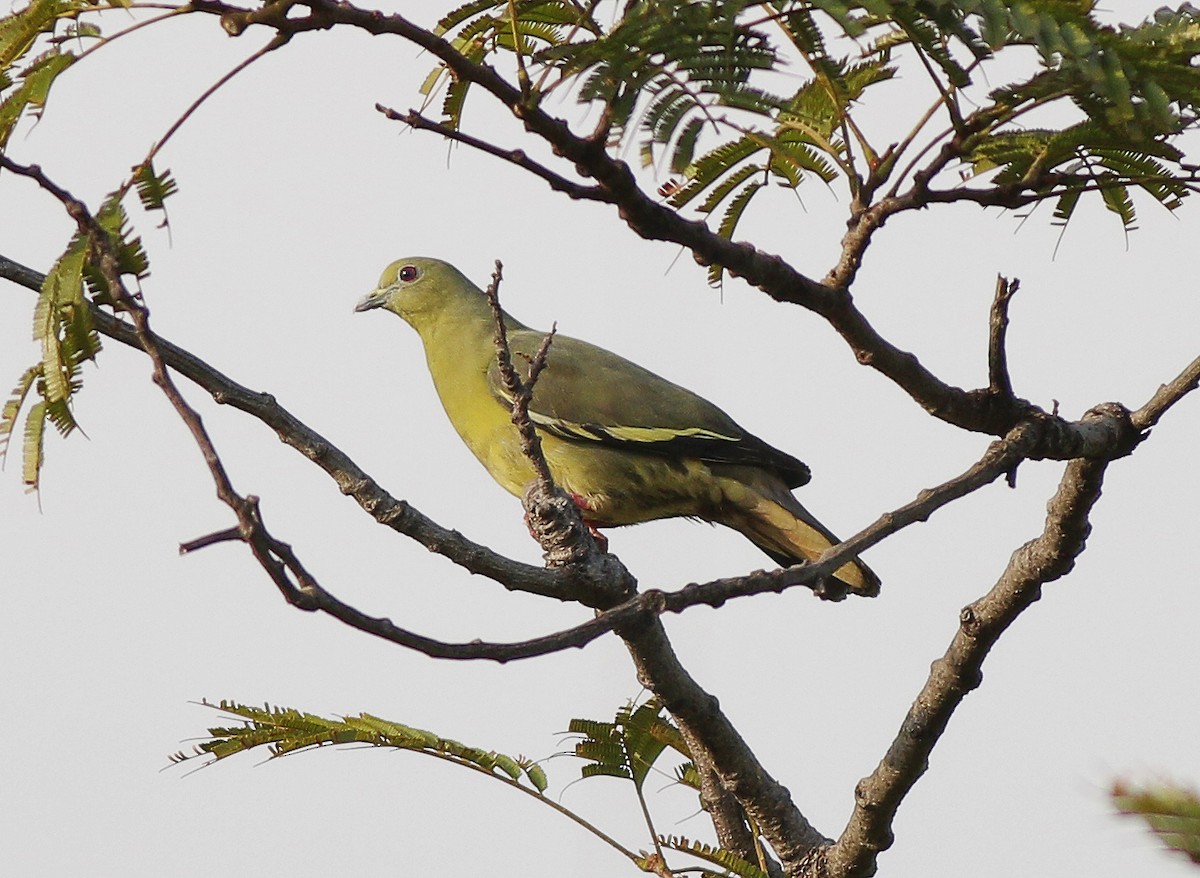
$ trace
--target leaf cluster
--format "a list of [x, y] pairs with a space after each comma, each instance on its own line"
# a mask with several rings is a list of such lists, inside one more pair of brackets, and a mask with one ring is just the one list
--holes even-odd
[[[987, 187], [1028, 191], [1056, 202], [1055, 219], [1067, 222], [1084, 194], [1095, 192], [1128, 230], [1135, 227], [1134, 188], [1173, 211], [1195, 183], [1195, 173], [1171, 141], [1196, 124], [1200, 92], [1200, 12], [1187, 4], [1136, 25], [1108, 26], [1097, 16], [1095, 0], [901, 0], [758, 2], [747, 0], [630, 0], [603, 18], [596, 3], [476, 0], [447, 15], [438, 26], [468, 58], [481, 62], [497, 52], [514, 55], [525, 99], [535, 106], [550, 89], [569, 86], [579, 101], [600, 106], [610, 145], [635, 145], [647, 165], [662, 155], [672, 180], [661, 191], [672, 206], [718, 215], [718, 232], [731, 238], [756, 195], [772, 184], [793, 189], [812, 177], [828, 184], [841, 177], [856, 199], [908, 182], [928, 186], [900, 156], [942, 146], [977, 175], [992, 171]], [[902, 57], [926, 68], [935, 104], [916, 128], [877, 145], [854, 119], [869, 93], [893, 78]], [[984, 66], [1005, 48], [1032, 47], [1037, 62], [1015, 83], [981, 92]], [[467, 84], [451, 80], [442, 109], [447, 126], [461, 128]], [[1049, 115], [1060, 124], [1027, 128], [1024, 116], [1054, 105], [1070, 109]], [[439, 67], [424, 84], [427, 95], [447, 72]]]
[[[23, 436], [22, 477], [28, 491], [38, 489], [45, 453], [45, 427], [48, 422], [64, 437], [79, 427], [72, 409], [73, 398], [82, 386], [82, 363], [95, 359], [102, 347], [90, 313], [93, 305], [119, 306], [105, 271], [101, 270], [99, 250], [103, 249], [113, 257], [115, 274], [141, 280], [149, 273], [149, 262], [140, 238], [132, 234], [127, 213], [122, 204], [123, 192], [112, 193], [95, 213], [96, 227], [104, 238], [103, 245], [82, 230], [76, 233], [43, 282], [34, 312], [33, 337], [41, 347], [41, 360], [25, 370], [0, 412], [0, 460], [5, 456], [23, 408], [25, 413]], [[176, 189], [168, 171], [159, 176], [147, 162], [137, 175], [139, 196], [145, 209], [162, 209], [162, 200]]]
[[1167, 847], [1184, 855], [1194, 863], [1200, 866], [1200, 797], [1195, 792], [1176, 785], [1161, 783], [1133, 787], [1119, 782], [1112, 790], [1112, 801], [1120, 812], [1141, 817]]
[[[569, 725], [568, 732], [582, 736], [575, 746], [573, 754], [587, 762], [580, 770], [583, 777], [609, 776], [630, 780], [641, 790], [655, 763], [668, 748], [690, 760], [691, 754], [677, 727], [664, 715], [662, 706], [655, 698], [638, 705], [629, 704], [618, 710], [612, 722], [575, 718]], [[676, 771], [676, 779], [698, 789], [693, 768], [689, 762]]]
[[[661, 872], [665, 866], [664, 851], [675, 851], [707, 865], [689, 870], [704, 876], [738, 876], [742, 878], [767, 878], [766, 870], [722, 848], [679, 836], [654, 835], [655, 853], [634, 854], [620, 846], [578, 815], [545, 797], [549, 781], [540, 763], [472, 746], [427, 731], [369, 714], [329, 718], [290, 708], [267, 705], [256, 707], [225, 700], [201, 703], [242, 720], [241, 725], [209, 727], [209, 738], [196, 745], [192, 753], [178, 752], [170, 757], [177, 764], [208, 756], [206, 765], [265, 746], [271, 758], [333, 745], [361, 745], [410, 751], [438, 758], [509, 783], [562, 813], [625, 853], [642, 871]], [[584, 761], [582, 778], [615, 777], [633, 782], [646, 814], [642, 788], [659, 758], [667, 751], [691, 759], [683, 737], [654, 698], [639, 705], [631, 703], [620, 708], [611, 722], [576, 718], [569, 723], [569, 733], [580, 736], [573, 754]], [[691, 761], [677, 769], [677, 778], [686, 785], [699, 788]]]
[[523, 783], [540, 795], [547, 789], [547, 780], [544, 770], [531, 760], [469, 746], [433, 733], [364, 713], [352, 717], [326, 718], [293, 709], [269, 706], [255, 707], [223, 700], [215, 704], [203, 703], [244, 720], [241, 726], [212, 727], [208, 731], [211, 738], [198, 744], [194, 754], [176, 753], [171, 760], [177, 762], [187, 761], [199, 755], [209, 755], [214, 762], [259, 747], [267, 747], [272, 758], [329, 745], [361, 744], [420, 752], [506, 778], [515, 783]]
[[[148, 259], [140, 240], [132, 234], [122, 200], [133, 184], [145, 210], [165, 210], [165, 199], [177, 189], [168, 171], [159, 175], [149, 158], [135, 168], [132, 180], [111, 193], [95, 213], [96, 227], [105, 240], [100, 248], [94, 232], [85, 232], [82, 225], [46, 277], [34, 310], [33, 337], [41, 346], [41, 360], [24, 371], [0, 412], [0, 460], [5, 456], [23, 410], [25, 414], [23, 434], [22, 479], [28, 490], [37, 490], [44, 458], [44, 440], [48, 422], [64, 437], [78, 427], [72, 408], [73, 396], [82, 388], [81, 364], [96, 358], [101, 346], [89, 312], [92, 304], [116, 305], [114, 293], [99, 266], [99, 251], [103, 249], [114, 257], [116, 274], [142, 279], [149, 271]], [[0, 155], [6, 154], [7, 143], [22, 117], [40, 118], [54, 83], [80, 57], [72, 50], [85, 42], [103, 39], [99, 27], [81, 17], [108, 8], [129, 6], [124, 0], [36, 0], [0, 20]], [[50, 46], [26, 63], [25, 58], [43, 43]]]

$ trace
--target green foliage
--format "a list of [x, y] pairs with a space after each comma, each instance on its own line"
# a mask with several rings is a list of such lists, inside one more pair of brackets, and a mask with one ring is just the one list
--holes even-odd
[[[465, 57], [478, 63], [494, 52], [505, 51], [516, 55], [521, 62], [520, 73], [525, 73], [523, 59], [573, 39], [580, 31], [599, 33], [600, 29], [584, 9], [567, 0], [475, 0], [448, 13], [433, 29], [436, 34], [445, 35], [458, 29], [450, 39], [451, 45]], [[454, 78], [446, 67], [438, 67], [431, 72], [421, 87], [421, 93], [431, 99], [441, 83], [447, 83], [441, 112], [445, 123], [452, 128], [459, 129], [470, 84]], [[521, 82], [528, 92], [532, 88], [526, 78]]]
[[78, 21], [80, 15], [103, 6], [126, 5], [115, 1], [101, 4], [92, 0], [33, 0], [22, 8], [0, 19], [0, 95], [17, 85], [0, 103], [0, 153], [4, 149], [13, 129], [27, 109], [38, 118], [46, 104], [50, 88], [58, 76], [74, 62], [76, 56], [62, 48], [61, 41], [18, 70], [16, 64], [38, 44], [40, 38], [55, 35], [62, 25], [67, 35], [79, 38], [99, 36], [99, 30], [95, 25]]
[[1166, 784], [1149, 785], [1136, 788], [1117, 783], [1112, 790], [1112, 798], [1117, 809], [1123, 813], [1141, 817], [1168, 848], [1180, 852], [1196, 864], [1200, 865], [1200, 797], [1193, 791]]
[[[41, 344], [41, 361], [25, 371], [0, 415], [0, 455], [4, 455], [22, 409], [33, 391], [40, 400], [27, 409], [24, 434], [23, 480], [28, 490], [37, 490], [44, 461], [44, 427], [47, 420], [64, 437], [77, 428], [71, 402], [82, 386], [81, 373], [83, 362], [95, 359], [101, 348], [100, 337], [93, 324], [88, 298], [84, 294], [85, 281], [93, 302], [116, 305], [108, 279], [101, 270], [96, 242], [78, 232], [45, 278], [34, 310], [33, 338]], [[148, 261], [140, 240], [130, 233], [127, 216], [117, 193], [107, 199], [96, 214], [96, 220], [107, 239], [106, 247], [114, 257], [117, 275], [131, 275], [140, 281], [148, 272]]]
[[609, 776], [631, 780], [640, 791], [655, 762], [668, 747], [689, 758], [689, 752], [677, 728], [664, 716], [661, 705], [653, 698], [639, 706], [627, 705], [618, 711], [613, 722], [578, 719], [571, 720], [567, 731], [584, 736], [574, 747], [574, 754], [588, 762], [582, 769], [582, 777]]
[[[128, 188], [134, 184], [145, 209], [165, 211], [164, 200], [178, 189], [169, 172], [156, 173], [149, 159], [135, 168], [132, 181], [108, 197], [95, 214], [103, 242], [78, 231], [44, 280], [34, 311], [33, 336], [41, 347], [41, 361], [25, 371], [0, 414], [0, 459], [5, 455], [23, 409], [25, 414], [22, 478], [28, 490], [37, 490], [44, 459], [46, 422], [64, 436], [78, 428], [71, 402], [81, 387], [81, 364], [96, 357], [101, 345], [91, 317], [90, 303], [117, 305], [116, 295], [100, 266], [103, 252], [113, 256], [115, 274], [142, 279], [148, 272], [148, 260], [139, 238], [131, 234], [127, 215], [121, 201]], [[128, 4], [115, 0], [101, 4], [90, 0], [35, 0], [0, 20], [0, 93], [6, 92], [0, 102], [0, 154], [23, 115], [40, 116], [56, 78], [74, 64], [78, 57], [66, 49], [67, 39], [98, 38], [99, 27], [78, 17], [103, 6], [118, 7]], [[40, 40], [51, 42], [51, 48], [18, 69], [18, 65]], [[85, 282], [92, 301], [84, 294]]]
[[[1095, 193], [1128, 231], [1136, 227], [1135, 190], [1174, 211], [1197, 181], [1196, 171], [1170, 141], [1196, 125], [1200, 110], [1200, 12], [1189, 5], [1161, 10], [1142, 24], [1112, 26], [1096, 17], [1094, 0], [818, 0], [779, 2], [740, 0], [630, 1], [610, 18], [599, 16], [596, 3], [482, 1], [459, 7], [438, 25], [465, 55], [480, 62], [495, 53], [516, 53], [521, 83], [538, 82], [525, 93], [535, 104], [546, 91], [568, 84], [580, 101], [604, 106], [614, 144], [634, 142], [645, 164], [665, 157], [665, 169], [684, 178], [667, 186], [669, 202], [680, 209], [691, 203], [704, 215], [720, 210], [717, 231], [732, 237], [755, 196], [771, 182], [792, 189], [814, 176], [827, 184], [841, 176], [854, 197], [931, 182], [914, 178], [918, 165], [897, 160], [903, 152], [930, 156], [936, 146], [949, 151], [934, 176], [958, 160], [991, 179], [965, 182], [951, 171], [951, 186], [994, 186], [1056, 202], [1055, 220], [1067, 222], [1084, 195]], [[926, 72], [935, 105], [913, 130], [888, 136], [881, 151], [854, 120], [860, 104], [873, 88], [892, 79], [901, 61]], [[998, 52], [1014, 46], [1033, 47], [1036, 60], [1019, 81], [986, 91], [987, 65]], [[452, 82], [443, 109], [448, 124], [461, 127], [466, 87]], [[1024, 117], [1054, 106], [1059, 127], [1028, 128]], [[802, 80], [790, 93], [779, 94], [778, 83]], [[427, 91], [442, 73], [436, 70], [426, 84]]]
[[[327, 718], [289, 708], [265, 706], [252, 707], [225, 700], [215, 704], [206, 701], [201, 703], [241, 719], [241, 725], [211, 727], [192, 753], [177, 752], [171, 758], [176, 764], [208, 756], [207, 765], [256, 748], [266, 748], [271, 758], [325, 746], [355, 744], [406, 750], [432, 756], [485, 774], [517, 788], [576, 822], [644, 870], [661, 873], [666, 867], [663, 851], [675, 851], [711, 866], [688, 869], [704, 876], [739, 876], [743, 878], [766, 878], [765, 864], [754, 865], [728, 851], [697, 841], [675, 836], [658, 836], [649, 825], [656, 852], [636, 855], [574, 813], [544, 795], [548, 785], [546, 774], [535, 762], [465, 745], [427, 731], [362, 713], [356, 716]], [[664, 716], [660, 703], [652, 699], [640, 705], [628, 704], [618, 710], [612, 722], [576, 718], [569, 723], [570, 732], [581, 736], [574, 754], [585, 761], [582, 777], [621, 777], [634, 783], [648, 825], [650, 816], [640, 792], [654, 765], [668, 749], [687, 758], [689, 751], [678, 729]], [[699, 789], [694, 766], [690, 762], [678, 767], [678, 777], [688, 786]]]
[[34, 0], [25, 7], [0, 20], [0, 68], [5, 70], [30, 51], [40, 35], [52, 32], [59, 18], [74, 14], [77, 10], [85, 8], [85, 4], [59, 0]]
[[84, 361], [95, 358], [101, 347], [83, 292], [84, 265], [88, 247], [85, 240], [77, 236], [45, 277], [34, 313], [33, 337], [41, 344], [41, 361], [25, 371], [0, 414], [0, 455], [5, 454], [20, 413], [32, 390], [41, 399], [27, 409], [24, 429], [23, 480], [28, 490], [37, 490], [44, 457], [44, 428], [47, 420], [65, 437], [77, 427], [71, 406], [72, 397], [81, 387], [80, 371]]
[[157, 210], [163, 212], [163, 219], [159, 227], [169, 226], [165, 203], [166, 199], [178, 192], [178, 186], [168, 169], [160, 174], [155, 171], [152, 161], [146, 161], [134, 168], [133, 179], [139, 199], [144, 209], [151, 211]]
[[56, 78], [74, 62], [76, 56], [53, 49], [36, 58], [16, 75], [19, 85], [0, 102], [0, 152], [6, 147], [8, 140], [21, 117], [28, 109], [35, 118], [39, 118], [48, 98], [49, 91]]
[[666, 836], [658, 839], [662, 848], [684, 853], [718, 868], [719, 872], [702, 868], [695, 871], [704, 878], [733, 875], [742, 878], [768, 878], [768, 872], [759, 866], [748, 862], [730, 851], [679, 836]]
[[176, 753], [171, 760], [181, 762], [206, 754], [216, 761], [259, 747], [266, 747], [272, 758], [298, 751], [331, 745], [360, 744], [419, 752], [469, 767], [525, 787], [541, 795], [547, 787], [546, 775], [541, 768], [530, 760], [468, 746], [426, 731], [383, 719], [364, 713], [352, 717], [326, 718], [288, 708], [247, 706], [224, 700], [216, 704], [203, 703], [242, 719], [244, 725], [209, 728], [210, 739], [197, 745], [195, 754]]

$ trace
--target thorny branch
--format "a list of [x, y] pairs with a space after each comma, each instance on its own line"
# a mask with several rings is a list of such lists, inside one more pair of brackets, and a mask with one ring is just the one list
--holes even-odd
[[499, 286], [502, 280], [502, 262], [496, 259], [492, 280], [485, 291], [495, 324], [494, 342], [499, 373], [512, 403], [512, 421], [520, 437], [522, 451], [533, 466], [542, 490], [549, 491], [554, 488], [554, 482], [542, 450], [540, 438], [529, 416], [529, 408], [537, 380], [543, 370], [557, 327], [553, 326], [534, 357], [529, 362], [527, 379], [522, 379], [514, 367], [503, 314], [499, 300]]

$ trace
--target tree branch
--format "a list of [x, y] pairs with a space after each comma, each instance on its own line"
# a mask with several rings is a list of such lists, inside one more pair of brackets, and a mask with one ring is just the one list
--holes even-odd
[[[341, 491], [355, 499], [364, 510], [379, 522], [473, 572], [497, 581], [506, 588], [565, 601], [578, 601], [587, 606], [606, 606], [622, 594], [599, 580], [589, 582], [584, 569], [554, 570], [516, 562], [437, 524], [407, 503], [391, 496], [335, 445], [294, 416], [268, 393], [259, 393], [246, 388], [186, 350], [156, 336], [163, 362], [212, 395], [217, 404], [227, 404], [248, 414], [275, 430], [279, 440], [301, 453], [332, 477]], [[135, 329], [94, 305], [89, 307], [95, 327], [102, 334], [135, 349], [143, 350]], [[0, 256], [0, 276], [33, 290], [39, 291], [45, 275]]]
[[377, 103], [374, 107], [388, 119], [406, 124], [416, 130], [433, 132], [513, 164], [546, 182], [552, 190], [563, 193], [574, 200], [587, 200], [611, 203], [611, 199], [603, 189], [593, 186], [584, 186], [569, 180], [555, 173], [548, 168], [531, 160], [522, 149], [504, 149], [453, 128], [431, 120], [412, 109], [404, 114]]
[[[688, 248], [702, 265], [719, 264], [777, 300], [800, 305], [824, 317], [852, 348], [860, 362], [886, 375], [931, 414], [962, 429], [1002, 436], [1023, 420], [1049, 418], [1056, 428], [1043, 431], [1043, 444], [1030, 454], [1034, 458], [1067, 459], [1080, 456], [1103, 459], [1113, 456], [1114, 446], [1094, 443], [1100, 434], [1046, 412], [1022, 399], [997, 399], [986, 388], [970, 391], [942, 382], [911, 354], [883, 339], [853, 304], [848, 288], [870, 235], [895, 213], [920, 207], [940, 197], [928, 189], [929, 179], [963, 152], [963, 141], [990, 122], [988, 114], [975, 114], [915, 177], [911, 192], [876, 204], [854, 220], [843, 246], [845, 264], [821, 283], [800, 273], [777, 256], [763, 252], [746, 243], [736, 243], [710, 230], [704, 223], [685, 219], [641, 190], [627, 164], [608, 155], [603, 140], [575, 135], [564, 121], [548, 114], [489, 65], [470, 61], [444, 39], [398, 15], [386, 15], [333, 0], [281, 0], [250, 11], [216, 0], [195, 0], [193, 9], [219, 15], [224, 29], [236, 36], [255, 23], [289, 34], [346, 24], [376, 35], [396, 35], [419, 46], [444, 63], [457, 79], [477, 85], [492, 95], [582, 175], [591, 178], [630, 228], [645, 239], [669, 241]], [[973, 190], [956, 190], [947, 197], [974, 199]], [[300, 7], [309, 11], [307, 15], [295, 14]]]
[[1146, 403], [1131, 415], [1131, 420], [1135, 427], [1141, 430], [1147, 430], [1157, 424], [1166, 411], [1189, 393], [1196, 390], [1200, 382], [1200, 357], [1196, 357], [1177, 377], [1167, 384], [1162, 385]]
[[895, 739], [875, 771], [857, 784], [854, 813], [838, 841], [825, 854], [826, 874], [834, 878], [857, 878], [874, 874], [878, 854], [893, 842], [891, 825], [900, 802], [928, 767], [928, 756], [942, 735], [950, 718], [965, 696], [982, 682], [981, 666], [991, 647], [1020, 614], [1041, 596], [1041, 586], [1068, 573], [1083, 550], [1091, 528], [1088, 518], [1100, 494], [1107, 461], [1072, 460], [1067, 465], [1057, 491], [1049, 503], [1043, 534], [1017, 549], [996, 585], [986, 595], [962, 610], [959, 628], [944, 656], [933, 663], [930, 676], [908, 712]]
[[1001, 475], [1012, 471], [1038, 443], [1038, 425], [1030, 421], [1015, 428], [1003, 439], [991, 443], [982, 457], [964, 472], [935, 487], [921, 491], [913, 501], [882, 515], [862, 531], [825, 551], [818, 561], [798, 567], [769, 571], [757, 571], [749, 575], [690, 584], [664, 597], [666, 611], [679, 612], [688, 607], [701, 604], [719, 608], [729, 599], [771, 592], [780, 593], [789, 588], [800, 585], [811, 587], [850, 560], [894, 533], [912, 524], [925, 521], [941, 507], [992, 482]]
[[557, 331], [556, 324], [552, 327], [529, 365], [528, 380], [521, 379], [513, 365], [503, 313], [499, 300], [499, 286], [502, 280], [502, 263], [496, 259], [491, 281], [485, 291], [495, 324], [494, 342], [499, 373], [512, 403], [512, 421], [518, 432], [522, 451], [533, 467], [538, 481], [545, 491], [553, 490], [554, 482], [541, 447], [540, 438], [529, 416], [528, 410], [533, 396], [533, 388], [545, 365], [550, 346]]
[[733, 795], [779, 856], [786, 874], [796, 874], [812, 854], [829, 841], [807, 821], [792, 801], [789, 791], [769, 774], [720, 708], [718, 700], [701, 688], [680, 663], [670, 644], [660, 620], [654, 619], [617, 629], [632, 656], [640, 682], [656, 695], [670, 713], [693, 748], [693, 756], [702, 767], [711, 766], [723, 788]]
[[998, 276], [989, 322], [989, 348], [988, 352], [989, 390], [993, 395], [1005, 398], [1012, 398], [1014, 394], [1008, 368], [1006, 344], [1006, 334], [1009, 323], [1008, 310], [1011, 299], [1019, 287], [1019, 280], [1009, 281], [1005, 278]]
[[585, 522], [574, 499], [556, 485], [543, 452], [540, 437], [529, 415], [529, 409], [537, 381], [547, 364], [547, 358], [557, 330], [553, 327], [528, 363], [527, 379], [522, 379], [513, 365], [504, 314], [499, 301], [499, 286], [502, 279], [502, 264], [498, 259], [486, 294], [494, 321], [494, 340], [498, 370], [511, 403], [511, 420], [519, 435], [522, 452], [532, 465], [537, 478], [526, 490], [522, 499], [530, 532], [543, 548], [545, 561], [549, 567], [587, 567], [592, 570], [591, 579], [610, 582], [625, 596], [636, 594], [636, 580], [618, 559], [607, 554], [607, 539]]

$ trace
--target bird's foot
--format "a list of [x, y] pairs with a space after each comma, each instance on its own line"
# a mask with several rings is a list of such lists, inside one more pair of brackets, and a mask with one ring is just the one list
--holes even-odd
[[[607, 553], [609, 544], [608, 538], [598, 530], [596, 525], [587, 519], [589, 508], [587, 501], [582, 495], [567, 492], [567, 496], [579, 511], [584, 525], [592, 537], [601, 553]], [[530, 534], [535, 540], [541, 541], [539, 535], [540, 529], [536, 525], [528, 508], [524, 514], [523, 519]]]
[[578, 494], [572, 493], [567, 493], [570, 498], [580, 510], [581, 516], [585, 525], [602, 553], [608, 553], [609, 542], [606, 536], [600, 533], [596, 526], [587, 518], [587, 514], [589, 507], [585, 498]]
[[[585, 498], [555, 488], [548, 494], [535, 481], [527, 489], [523, 499], [525, 511], [524, 520], [531, 535], [541, 546], [548, 566], [561, 566], [587, 560], [594, 555], [607, 553], [608, 541], [587, 518], [588, 507]], [[583, 538], [583, 527], [591, 534], [594, 543], [588, 544]]]

